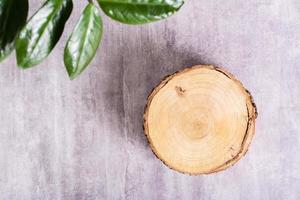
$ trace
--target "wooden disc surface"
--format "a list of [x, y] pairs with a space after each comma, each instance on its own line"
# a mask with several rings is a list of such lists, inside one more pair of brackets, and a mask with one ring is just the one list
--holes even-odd
[[149, 97], [144, 115], [144, 129], [152, 149], [158, 158], [171, 168], [180, 172], [191, 174], [207, 174], [223, 170], [237, 162], [246, 152], [254, 134], [255, 125], [255, 121], [257, 114], [255, 105], [250, 94], [243, 86], [243, 85], [230, 74], [222, 69], [211, 66], [196, 66], [176, 73], [164, 79], [153, 91]]

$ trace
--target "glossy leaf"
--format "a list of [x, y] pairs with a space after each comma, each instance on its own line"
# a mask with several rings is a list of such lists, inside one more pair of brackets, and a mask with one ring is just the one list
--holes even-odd
[[60, 38], [63, 32], [65, 24], [69, 17], [71, 13], [73, 6], [72, 0], [47, 0], [44, 4], [30, 20], [22, 30], [16, 43], [17, 60], [18, 64], [21, 68], [28, 68], [34, 66], [38, 64], [49, 55], [52, 50]]
[[67, 71], [71, 79], [75, 78], [82, 73], [82, 72], [88, 65], [91, 62], [95, 55], [98, 47], [100, 43], [102, 35], [102, 20], [98, 10], [93, 4], [89, 4], [83, 12], [81, 17], [69, 39], [66, 46], [64, 56], [64, 60]]
[[183, 0], [98, 0], [99, 5], [105, 13], [105, 14], [114, 19], [123, 23], [130, 24], [141, 24], [155, 21], [163, 19], [173, 14], [180, 9], [184, 2]]
[[17, 35], [21, 28], [25, 25], [27, 17], [28, 11], [28, 0], [0, 0], [0, 61], [4, 59], [14, 48], [14, 42]]

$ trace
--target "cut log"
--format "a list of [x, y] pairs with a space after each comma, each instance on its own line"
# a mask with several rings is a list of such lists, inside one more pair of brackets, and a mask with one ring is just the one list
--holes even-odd
[[170, 168], [180, 172], [194, 175], [199, 174], [209, 174], [223, 170], [236, 163], [247, 151], [255, 131], [255, 122], [257, 115], [256, 107], [250, 94], [234, 76], [222, 69], [211, 66], [201, 66], [203, 65], [185, 69], [167, 77], [155, 88], [148, 98], [144, 116], [144, 130], [153, 151], [158, 158]]

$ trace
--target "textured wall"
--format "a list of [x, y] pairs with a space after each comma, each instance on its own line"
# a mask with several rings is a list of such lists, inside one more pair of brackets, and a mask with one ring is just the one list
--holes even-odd
[[[100, 199], [157, 200], [194, 199], [217, 200], [290, 199], [300, 200], [300, 135], [299, 131], [300, 117], [300, 67], [300, 0], [253, 0], [249, 1], [227, 0], [188, 0], [179, 13], [165, 21], [141, 26], [130, 26], [117, 23], [104, 17], [105, 31], [103, 41], [96, 58], [85, 73], [73, 82], [69, 80], [64, 68], [62, 56], [64, 45], [68, 34], [65, 34], [49, 58], [39, 66], [25, 71], [18, 69], [13, 55], [0, 65], [0, 200], [26, 199]], [[153, 87], [166, 75], [187, 66], [191, 66], [196, 64], [213, 64], [224, 67], [236, 75], [252, 93], [257, 104], [259, 113], [256, 135], [248, 153], [238, 164], [223, 172], [206, 176], [187, 176], [168, 169], [152, 154], [142, 130], [142, 116], [146, 98]], [[74, 1], [75, 11], [67, 25], [67, 30], [71, 31], [86, 1]], [[32, 14], [41, 4], [40, 0], [30, 0]]]

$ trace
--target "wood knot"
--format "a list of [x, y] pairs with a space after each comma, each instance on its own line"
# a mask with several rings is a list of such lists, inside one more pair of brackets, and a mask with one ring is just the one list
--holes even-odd
[[175, 86], [175, 89], [178, 95], [179, 96], [183, 96], [186, 91], [186, 89], [185, 91], [182, 87], [178, 86]]
[[236, 156], [236, 150], [232, 145], [229, 150], [230, 152], [230, 157], [232, 158]]

